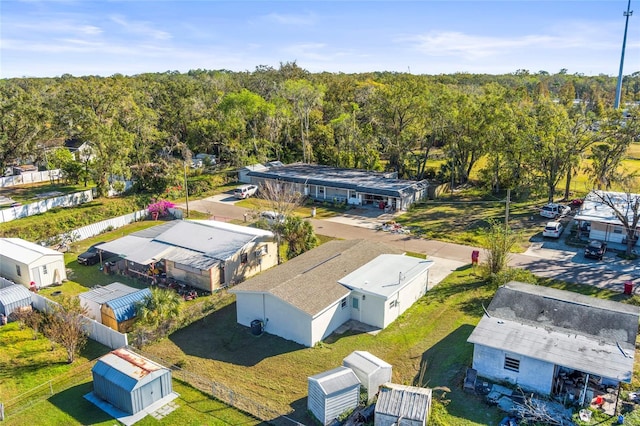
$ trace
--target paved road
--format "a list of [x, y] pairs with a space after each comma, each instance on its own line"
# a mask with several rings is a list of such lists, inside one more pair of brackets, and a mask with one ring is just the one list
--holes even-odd
[[[624, 261], [609, 252], [602, 262], [585, 259], [578, 249], [569, 247], [558, 241], [533, 241], [531, 247], [524, 253], [511, 255], [510, 266], [527, 269], [539, 276], [558, 279], [569, 282], [587, 284], [622, 292], [625, 281], [630, 280], [640, 283], [640, 269], [638, 261]], [[376, 230], [380, 224], [389, 219], [388, 215], [381, 215], [376, 209], [358, 209], [360, 214], [353, 213], [328, 219], [309, 219], [317, 234], [344, 239], [365, 239], [382, 242], [411, 252], [422, 253], [435, 262], [430, 274], [436, 284], [452, 271], [469, 264], [474, 247], [419, 238], [410, 235], [390, 233]], [[190, 209], [206, 213], [213, 219], [225, 221], [234, 220], [243, 220], [245, 213], [251, 215], [251, 210], [233, 205], [236, 200], [230, 194], [222, 194], [208, 198], [189, 202]]]

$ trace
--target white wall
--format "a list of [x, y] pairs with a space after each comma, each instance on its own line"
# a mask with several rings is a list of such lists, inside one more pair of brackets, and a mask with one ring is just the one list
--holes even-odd
[[[9, 280], [13, 281], [14, 283], [21, 284], [29, 288], [30, 280], [30, 271], [28, 265], [3, 256], [0, 252], [0, 276]], [[16, 265], [20, 266], [21, 276], [17, 275]]]
[[98, 322], [102, 323], [101, 314], [101, 304], [98, 303], [92, 300], [86, 299], [81, 293], [79, 296], [80, 304], [85, 308], [87, 312], [86, 316]]
[[[36, 282], [38, 287], [44, 287], [52, 285], [56, 282], [61, 283], [62, 281], [67, 279], [66, 272], [66, 268], [64, 262], [64, 258], [62, 254], [58, 255], [48, 255], [42, 257], [30, 265], [31, 279], [32, 281]], [[44, 274], [43, 266], [46, 266], [47, 274]], [[37, 273], [33, 270], [37, 269]]]
[[299, 310], [277, 298], [268, 294], [246, 293], [236, 293], [236, 300], [237, 322], [248, 327], [253, 320], [259, 319], [264, 321], [264, 331], [301, 344], [309, 347], [312, 346], [311, 339], [311, 317]]
[[[424, 273], [416, 277], [402, 288], [394, 295], [387, 300], [384, 312], [384, 323], [382, 328], [386, 328], [390, 324], [399, 316], [411, 306], [426, 293], [428, 278], [428, 268]], [[395, 306], [394, 307], [390, 307], [392, 299], [396, 301]]]
[[[368, 294], [365, 295], [353, 289], [349, 298], [349, 304], [351, 312], [351, 318], [360, 322], [380, 328], [384, 328], [384, 321], [386, 305], [386, 298], [379, 296]], [[358, 309], [353, 307], [353, 299], [358, 299]]]
[[[550, 363], [537, 360], [501, 350], [487, 347], [482, 345], [474, 344], [473, 368], [477, 370], [479, 376], [485, 377], [497, 381], [504, 381], [518, 385], [524, 389], [538, 392], [546, 395], [551, 394], [554, 371], [554, 365]], [[512, 357], [520, 360], [519, 372], [515, 372], [504, 368], [504, 361], [506, 353]]]
[[311, 346], [327, 337], [340, 326], [350, 319], [350, 314], [349, 299], [346, 295], [346, 306], [342, 309], [341, 300], [339, 300], [319, 314], [315, 316], [312, 323], [311, 340]]

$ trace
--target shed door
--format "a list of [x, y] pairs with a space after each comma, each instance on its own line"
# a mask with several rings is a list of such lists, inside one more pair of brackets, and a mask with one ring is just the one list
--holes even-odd
[[143, 409], [146, 408], [158, 400], [162, 398], [161, 382], [159, 378], [154, 380], [146, 385], [142, 391], [142, 397]]
[[33, 280], [36, 284], [36, 285], [40, 287], [44, 285], [43, 284], [40, 273], [40, 268], [38, 267], [33, 267], [35, 268], [31, 268], [31, 274], [32, 282]]

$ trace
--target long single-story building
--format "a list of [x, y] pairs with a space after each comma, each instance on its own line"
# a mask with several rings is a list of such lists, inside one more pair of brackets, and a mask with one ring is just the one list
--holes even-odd
[[114, 254], [120, 258], [114, 269], [133, 275], [148, 276], [148, 271], [160, 265], [165, 272], [166, 276], [200, 289], [211, 292], [234, 284], [265, 270], [277, 264], [277, 244], [273, 233], [265, 230], [210, 220], [175, 220], [131, 234], [122, 238], [96, 246], [101, 250]]
[[[598, 191], [599, 196], [592, 191], [585, 198], [579, 210], [573, 219], [577, 222], [580, 235], [589, 239], [593, 239], [608, 242], [612, 247], [616, 246], [621, 249], [625, 249], [628, 237], [626, 230], [619, 217], [617, 217], [613, 209], [602, 201], [601, 196], [610, 201], [616, 206], [619, 212], [626, 214], [629, 223], [632, 223], [634, 214], [633, 205], [640, 195], [615, 192]], [[640, 234], [640, 226], [637, 226], [635, 235], [636, 245]]]
[[516, 384], [524, 389], [548, 395], [567, 395], [568, 400], [585, 401], [607, 388], [616, 386], [621, 382], [630, 383], [633, 371], [640, 308], [627, 304], [600, 299], [562, 290], [517, 282], [510, 282], [498, 289], [481, 320], [467, 340], [474, 345], [473, 366], [479, 376], [495, 380]]
[[32, 282], [38, 287], [45, 287], [54, 284], [59, 284], [67, 279], [63, 253], [42, 246], [19, 238], [0, 238], [0, 276], [29, 288]]
[[415, 181], [398, 179], [396, 172], [379, 172], [355, 169], [345, 169], [321, 165], [296, 163], [287, 165], [275, 165], [264, 169], [256, 167], [251, 171], [244, 172], [252, 184], [263, 185], [267, 182], [290, 184], [292, 190], [316, 200], [331, 202], [342, 202], [354, 205], [385, 205], [398, 210], [406, 210], [413, 204], [428, 197], [428, 184], [427, 180]]
[[403, 255], [401, 250], [380, 243], [363, 240], [333, 240], [238, 285], [230, 290], [236, 297], [237, 322], [248, 327], [255, 321], [261, 321], [265, 331], [310, 347], [328, 336], [348, 320], [353, 319], [381, 329], [387, 326], [428, 290], [428, 271], [433, 261]]

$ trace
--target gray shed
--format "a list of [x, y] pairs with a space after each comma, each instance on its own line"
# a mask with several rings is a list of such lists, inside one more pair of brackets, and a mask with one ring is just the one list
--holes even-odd
[[368, 396], [368, 402], [372, 401], [381, 385], [392, 380], [392, 366], [381, 359], [366, 351], [355, 351], [343, 359], [343, 366], [351, 368], [360, 381], [362, 386], [367, 390]]
[[121, 347], [109, 353], [100, 358], [92, 369], [93, 383], [93, 393], [98, 397], [106, 401], [115, 407], [129, 414], [136, 414], [161, 399], [172, 394], [172, 379], [170, 370], [150, 360]]
[[375, 408], [374, 422], [374, 426], [423, 426], [427, 425], [431, 407], [432, 390], [428, 388], [401, 385], [391, 383], [387, 383], [380, 387], [378, 397]]
[[349, 368], [341, 366], [334, 369], [312, 376], [308, 378], [308, 401], [307, 406], [309, 411], [324, 425], [328, 425], [336, 418], [346, 411], [357, 408], [359, 400], [360, 383], [354, 372]]
[[31, 307], [31, 293], [23, 285], [15, 284], [4, 288], [0, 289], [0, 313], [8, 316], [16, 310], [25, 307]]

